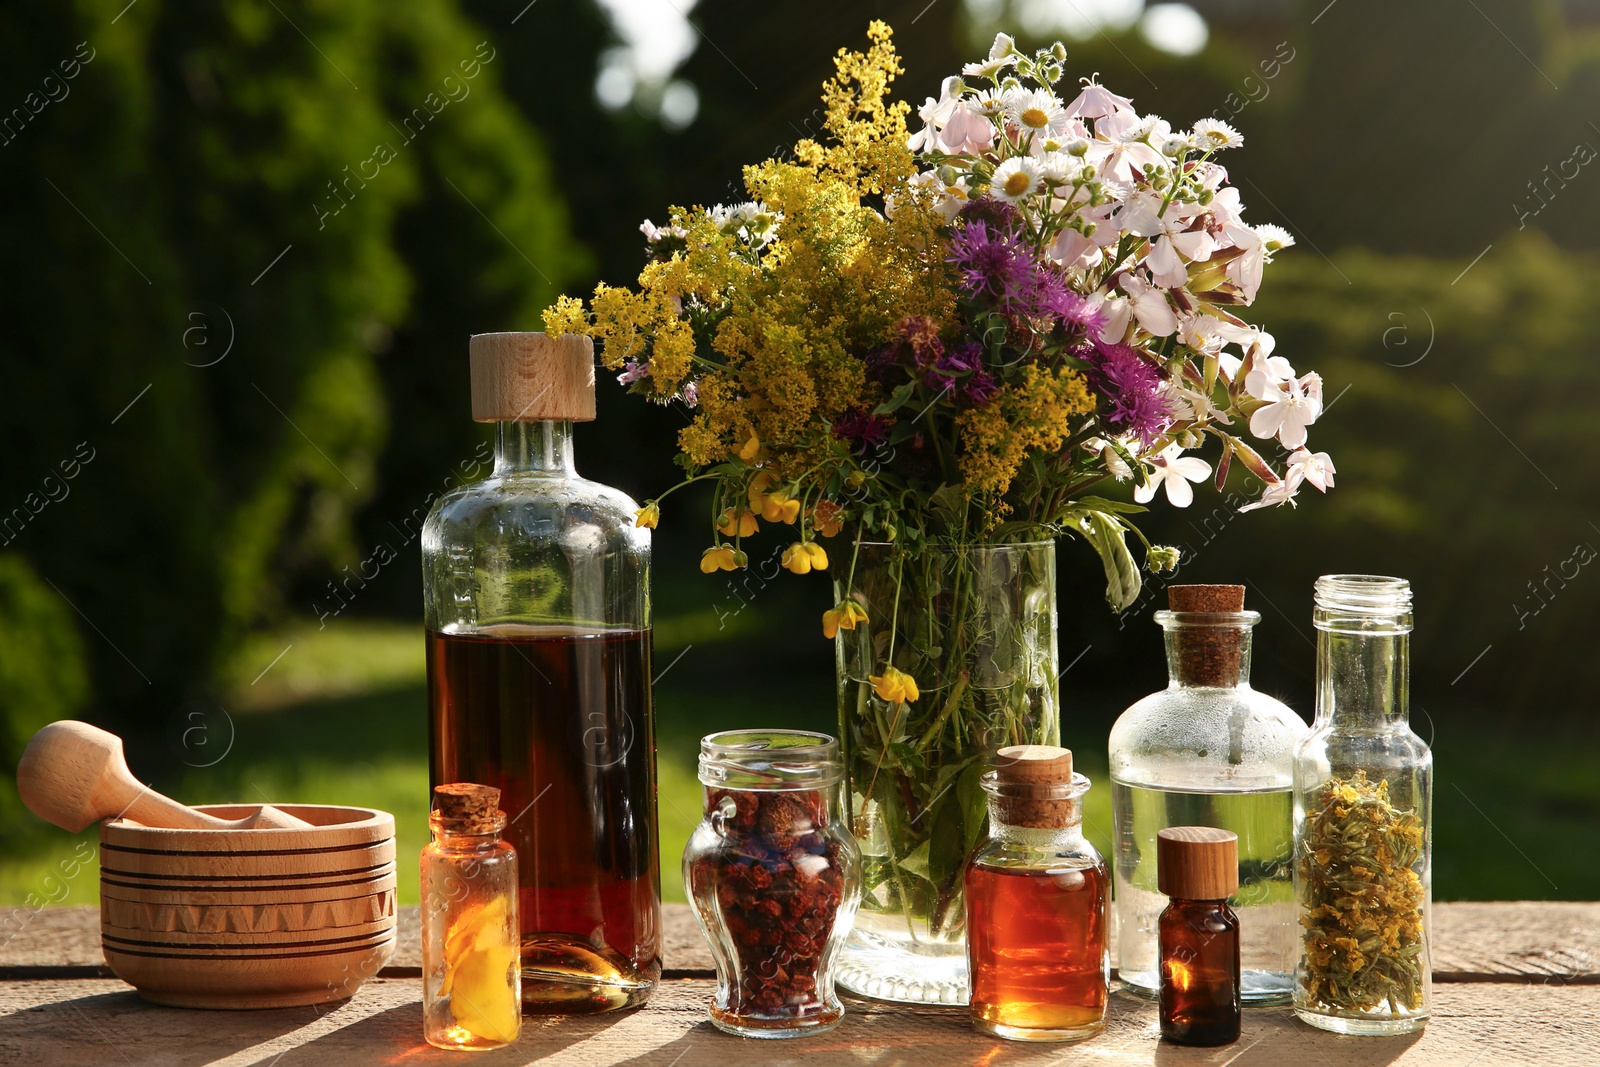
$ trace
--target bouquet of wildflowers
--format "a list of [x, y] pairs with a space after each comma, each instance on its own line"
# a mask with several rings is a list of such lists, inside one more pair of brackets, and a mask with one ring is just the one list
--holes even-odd
[[[1208, 117], [1181, 131], [1088, 78], [1066, 102], [1064, 46], [1025, 55], [1002, 33], [984, 61], [967, 65], [920, 108], [921, 129], [907, 135], [908, 106], [886, 100], [899, 66], [886, 25], [874, 22], [867, 54], [841, 53], [825, 90], [827, 140], [799, 142], [792, 155], [745, 168], [749, 204], [673, 210], [668, 225], [643, 224], [650, 259], [635, 290], [599, 285], [588, 307], [565, 296], [545, 314], [549, 331], [588, 333], [603, 342], [602, 357], [633, 390], [695, 411], [679, 442], [687, 480], [716, 483], [713, 541], [701, 561], [707, 573], [746, 566], [744, 543], [766, 521], [796, 527], [784, 567], [801, 574], [829, 566], [818, 540], [848, 527], [857, 537], [916, 547], [926, 542], [999, 542], [1064, 533], [1082, 537], [1102, 556], [1114, 609], [1134, 601], [1140, 580], [1124, 535], [1137, 531], [1128, 518], [1162, 491], [1172, 506], [1187, 506], [1214, 466], [1194, 453], [1209, 440], [1220, 446], [1213, 473], [1220, 487], [1236, 459], [1265, 486], [1252, 508], [1292, 502], [1300, 485], [1332, 486], [1332, 460], [1304, 447], [1323, 400], [1320, 376], [1296, 373], [1267, 334], [1230, 310], [1252, 302], [1267, 264], [1294, 241], [1276, 225], [1246, 225], [1239, 196], [1216, 157], [1243, 140], [1229, 125]], [[1135, 506], [1089, 494], [1106, 481], [1132, 482]], [[1176, 550], [1146, 544], [1148, 566], [1174, 566]], [[856, 614], [841, 603], [824, 620], [828, 636]], [[1281, 474], [1251, 440], [1282, 445]], [[656, 523], [660, 504], [649, 502], [640, 522]]]
[[[1238, 461], [1265, 486], [1250, 508], [1292, 502], [1301, 484], [1333, 485], [1333, 462], [1305, 446], [1322, 404], [1322, 381], [1273, 354], [1273, 337], [1233, 313], [1252, 301], [1272, 256], [1294, 242], [1276, 225], [1250, 226], [1218, 155], [1242, 142], [1234, 128], [1210, 118], [1178, 130], [1089, 78], [1064, 93], [1066, 51], [1060, 44], [1029, 56], [1004, 35], [920, 108], [920, 128], [907, 131], [908, 105], [887, 99], [899, 67], [887, 25], [872, 23], [866, 53], [841, 52], [824, 91], [826, 135], [743, 171], [749, 204], [673, 210], [666, 225], [643, 225], [650, 258], [634, 289], [599, 285], [588, 305], [565, 297], [545, 313], [549, 332], [584, 332], [602, 341], [602, 358], [635, 392], [693, 410], [678, 443], [686, 481], [713, 484], [712, 535], [700, 564], [708, 574], [747, 566], [746, 542], [766, 523], [793, 528], [781, 564], [798, 575], [832, 568], [843, 580], [822, 632], [876, 631], [840, 657], [863, 667], [845, 742], [869, 761], [854, 809], [875, 808], [910, 835], [886, 867], [897, 898], [935, 929], [950, 929], [962, 847], [982, 820], [975, 777], [983, 745], [1044, 739], [1054, 725], [1054, 674], [1037, 690], [975, 685], [963, 654], [984, 646], [992, 664], [997, 634], [976, 596], [949, 598], [950, 568], [930, 562], [941, 547], [1034, 542], [1064, 534], [1087, 540], [1104, 565], [1109, 603], [1119, 611], [1137, 599], [1141, 576], [1127, 541], [1136, 515], [1161, 492], [1177, 508], [1193, 501], [1192, 482], [1223, 482]], [[855, 577], [864, 545], [893, 546], [892, 581], [876, 595]], [[1145, 543], [1148, 568], [1174, 568], [1177, 550]], [[953, 847], [943, 863], [928, 851], [943, 826]], [[1117, 481], [1130, 484], [1133, 502], [1100, 494]], [[659, 498], [641, 509], [640, 525], [659, 521]], [[844, 551], [821, 544], [848, 530]]]

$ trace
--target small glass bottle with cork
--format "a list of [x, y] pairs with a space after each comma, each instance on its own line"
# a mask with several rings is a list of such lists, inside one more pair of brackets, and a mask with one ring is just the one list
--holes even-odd
[[468, 782], [436, 786], [430, 824], [432, 839], [421, 853], [423, 990], [425, 1039], [433, 1046], [453, 1050], [484, 1050], [502, 1047], [516, 1041], [521, 1026], [521, 971], [519, 958], [518, 867], [516, 851], [502, 839], [507, 817], [498, 807], [500, 791], [491, 787]]
[[1082, 834], [1081, 799], [1091, 786], [1087, 777], [1073, 772], [1071, 750], [1052, 746], [1026, 745], [1000, 748], [994, 768], [979, 779], [989, 799], [989, 835], [976, 847], [965, 869], [964, 898], [973, 1026], [981, 1031], [1017, 1041], [1078, 1041], [1104, 1029], [1109, 994], [1108, 919], [1109, 873], [1103, 859]]
[[1238, 834], [1239, 888], [1231, 902], [1241, 924], [1242, 1000], [1248, 1004], [1285, 1003], [1291, 998], [1298, 939], [1292, 891], [1294, 751], [1309, 732], [1306, 723], [1285, 704], [1250, 687], [1251, 638], [1261, 615], [1245, 610], [1243, 585], [1169, 585], [1169, 610], [1155, 613], [1165, 633], [1170, 685], [1134, 704], [1115, 723], [1109, 741], [1113, 820], [1119, 979], [1130, 992], [1154, 998], [1159, 991], [1158, 918], [1166, 903], [1157, 885], [1157, 835], [1164, 827], [1203, 824]]
[[1234, 833], [1210, 827], [1183, 826], [1161, 829], [1157, 837], [1159, 890], [1171, 900], [1158, 919], [1160, 964], [1159, 1015], [1162, 1037], [1171, 1043], [1194, 1046], [1221, 1046], [1238, 1040], [1241, 1029], [1240, 923], [1227, 901], [1238, 888], [1238, 838]]

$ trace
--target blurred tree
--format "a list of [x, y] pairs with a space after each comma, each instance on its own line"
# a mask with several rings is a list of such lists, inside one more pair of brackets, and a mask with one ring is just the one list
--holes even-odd
[[[558, 198], [536, 142], [495, 89], [498, 56], [444, 0], [393, 9], [381, 3], [231, 1], [192, 11], [147, 3], [120, 13], [85, 1], [8, 13], [0, 44], [6, 101], [54, 91], [73, 56], [80, 65], [63, 98], [36, 113], [4, 146], [12, 161], [0, 174], [7, 239], [0, 261], [12, 326], [4, 340], [8, 406], [0, 432], [11, 461], [0, 472], [0, 500], [20, 506], [82, 441], [96, 454], [72, 483], [70, 498], [40, 508], [6, 540], [64, 593], [98, 632], [89, 640], [98, 718], [127, 721], [161, 715], [206, 682], [216, 658], [246, 627], [281, 610], [286, 582], [321, 562], [358, 560], [351, 511], [374, 491], [387, 420], [374, 354], [420, 288], [448, 273], [473, 300], [528, 306], [540, 285], [560, 286], [573, 262]], [[453, 249], [426, 241], [427, 274], [414, 269], [398, 231], [405, 206], [449, 196], [458, 206], [436, 212], [471, 258], [451, 272], [437, 263]], [[507, 250], [490, 218], [521, 247]]]

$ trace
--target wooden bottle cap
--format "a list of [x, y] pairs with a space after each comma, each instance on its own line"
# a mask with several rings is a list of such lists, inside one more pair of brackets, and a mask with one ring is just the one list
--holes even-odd
[[1071, 750], [1045, 745], [1018, 745], [1000, 748], [996, 755], [996, 795], [1000, 816], [1007, 825], [1040, 828], [1059, 828], [1068, 825], [1076, 799], [1059, 795], [1073, 782], [1073, 763]]
[[471, 833], [483, 833], [495, 831], [503, 824], [504, 815], [499, 809], [500, 789], [473, 783], [450, 783], [434, 787], [434, 810], [442, 820], [451, 824], [451, 829]]
[[568, 334], [553, 338], [538, 332], [510, 332], [473, 335], [470, 342], [472, 413], [475, 421], [592, 421], [595, 417], [595, 365], [592, 339], [582, 335]]
[[1169, 610], [1176, 612], [1235, 613], [1244, 611], [1245, 585], [1176, 584], [1167, 586]]
[[1181, 826], [1161, 829], [1157, 836], [1157, 873], [1159, 891], [1169, 897], [1188, 900], [1225, 900], [1238, 889], [1238, 841], [1236, 833], [1211, 827]]

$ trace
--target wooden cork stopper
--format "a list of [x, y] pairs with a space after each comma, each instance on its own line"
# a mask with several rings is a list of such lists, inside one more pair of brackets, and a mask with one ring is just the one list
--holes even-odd
[[451, 824], [451, 829], [469, 833], [483, 833], [495, 831], [503, 825], [504, 815], [499, 809], [500, 789], [473, 783], [451, 783], [435, 786], [433, 808], [442, 820]]
[[1238, 841], [1236, 833], [1211, 827], [1181, 826], [1159, 830], [1157, 837], [1158, 888], [1169, 897], [1188, 900], [1225, 900], [1238, 889]]
[[999, 814], [1008, 825], [1038, 828], [1059, 828], [1068, 825], [1075, 801], [1050, 795], [1073, 781], [1072, 751], [1060, 747], [1041, 745], [1018, 745], [999, 749], [996, 756]]
[[1169, 609], [1175, 612], [1237, 613], [1244, 611], [1245, 585], [1174, 584], [1167, 587]]
[[472, 413], [475, 421], [592, 421], [595, 417], [595, 373], [593, 343], [587, 336], [569, 334], [553, 338], [538, 332], [510, 332], [473, 335], [470, 342]]
[[[1230, 687], [1238, 684], [1242, 661], [1240, 632], [1222, 627], [1195, 627], [1178, 631], [1181, 681], [1189, 685], [1216, 687]], [[1244, 611], [1245, 586], [1241, 585], [1212, 585], [1191, 584], [1167, 586], [1169, 610], [1179, 613], [1239, 613]]]

